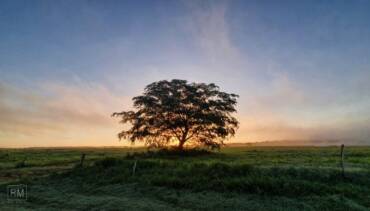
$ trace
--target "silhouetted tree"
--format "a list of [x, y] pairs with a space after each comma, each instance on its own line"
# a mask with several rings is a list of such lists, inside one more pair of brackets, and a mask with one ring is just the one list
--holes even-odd
[[134, 106], [137, 111], [125, 111], [113, 114], [112, 116], [120, 117], [123, 124], [130, 123], [132, 127], [128, 130], [124, 130], [118, 134], [119, 139], [128, 139], [133, 143], [138, 140], [143, 142], [150, 147], [164, 147], [172, 143], [178, 143], [178, 149], [182, 150], [185, 143], [192, 145], [203, 145], [213, 149], [218, 148], [222, 145], [224, 140], [234, 135], [238, 126], [238, 121], [231, 114], [236, 112], [237, 95], [219, 91], [219, 87], [214, 84], [196, 83], [189, 83], [185, 80], [173, 80], [171, 81], [163, 80], [147, 85], [142, 96], [133, 97]]

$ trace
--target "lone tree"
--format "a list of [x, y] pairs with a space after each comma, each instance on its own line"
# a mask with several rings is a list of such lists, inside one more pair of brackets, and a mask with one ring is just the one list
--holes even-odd
[[183, 150], [185, 143], [189, 145], [202, 145], [214, 149], [218, 149], [222, 145], [224, 140], [232, 136], [234, 136], [239, 123], [231, 114], [236, 112], [235, 106], [236, 106], [238, 95], [221, 92], [216, 84], [194, 83], [189, 83], [185, 80], [164, 80], [148, 84], [142, 96], [133, 97], [134, 106], [136, 111], [126, 111], [113, 113], [111, 116], [120, 117], [123, 124], [130, 123], [132, 128], [123, 131], [118, 134], [119, 139], [128, 139], [133, 143], [136, 141], [144, 141], [147, 146], [160, 148], [176, 143], [179, 150]]

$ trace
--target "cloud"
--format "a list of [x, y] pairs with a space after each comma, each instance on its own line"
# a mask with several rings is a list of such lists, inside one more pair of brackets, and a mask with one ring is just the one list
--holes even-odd
[[233, 59], [239, 55], [238, 49], [234, 46], [230, 38], [230, 33], [228, 25], [226, 19], [226, 13], [229, 6], [225, 3], [220, 2], [217, 4], [209, 4], [205, 2], [194, 4], [188, 4], [192, 12], [190, 17], [191, 25], [191, 29], [196, 40], [199, 45], [210, 58], [214, 62], [220, 61], [218, 59], [226, 60]]
[[250, 96], [249, 101], [256, 109], [261, 109], [265, 110], [267, 109], [271, 111], [280, 111], [283, 109], [300, 106], [306, 103], [307, 97], [305, 93], [298, 84], [294, 83], [288, 76], [287, 74], [276, 74], [273, 78], [269, 83], [264, 86], [265, 87], [263, 91], [259, 93]]
[[241, 123], [240, 129], [237, 136], [237, 141], [248, 141], [252, 142], [256, 141], [275, 140], [330, 140], [335, 139], [344, 141], [346, 143], [370, 143], [370, 113], [364, 109], [370, 105], [364, 101], [352, 101], [342, 104], [328, 101], [329, 106], [324, 103], [326, 99], [322, 99], [322, 96], [317, 96], [309, 90], [305, 89], [294, 81], [291, 80], [287, 74], [275, 74], [275, 76], [268, 85], [265, 86], [265, 90], [246, 96], [241, 103], [243, 107], [239, 109], [239, 119]]
[[[84, 84], [76, 85], [52, 82], [40, 85], [42, 92], [31, 90], [23, 90], [4, 83], [0, 83], [0, 146], [8, 146], [55, 145], [54, 140], [58, 140], [56, 145], [76, 144], [85, 145], [89, 145], [89, 139], [93, 140], [97, 137], [101, 137], [100, 144], [109, 143], [108, 146], [117, 141], [115, 135], [118, 131], [118, 127], [117, 120], [110, 117], [111, 113], [129, 108], [130, 98], [123, 96], [118, 96], [114, 95], [104, 86], [97, 84]], [[94, 145], [93, 141], [90, 145]]]
[[265, 117], [261, 116], [257, 118], [253, 117], [244, 117], [240, 118], [241, 122], [243, 123], [237, 135], [237, 141], [242, 142], [250, 142], [272, 140], [338, 140], [347, 144], [356, 144], [361, 143], [370, 144], [370, 120], [360, 121], [356, 121], [349, 123], [325, 124], [327, 123], [312, 125], [296, 122], [290, 122], [281, 118]]
[[[228, 74], [230, 79], [230, 70], [234, 70], [234, 75], [239, 74], [239, 70], [243, 68], [247, 65], [247, 58], [243, 57], [237, 46], [232, 39], [232, 32], [227, 17], [229, 6], [228, 2], [219, 1], [217, 3], [205, 1], [186, 1], [185, 4], [189, 10], [189, 14], [186, 19], [185, 26], [193, 40], [193, 44], [197, 46], [196, 51], [201, 53], [202, 57], [202, 69], [207, 72], [212, 71], [211, 77], [215, 75], [224, 75]], [[247, 69], [242, 70], [246, 71]]]

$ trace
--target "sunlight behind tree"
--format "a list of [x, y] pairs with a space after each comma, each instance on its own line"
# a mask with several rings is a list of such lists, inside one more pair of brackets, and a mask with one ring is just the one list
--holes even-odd
[[185, 145], [199, 146], [200, 145], [216, 149], [223, 145], [225, 139], [234, 136], [239, 123], [231, 114], [236, 112], [235, 106], [238, 95], [221, 92], [216, 84], [194, 83], [189, 83], [185, 80], [173, 80], [171, 81], [163, 80], [148, 85], [142, 95], [133, 98], [134, 106], [137, 111], [126, 111], [115, 113], [111, 116], [120, 117], [123, 124], [129, 123], [132, 127], [127, 130], [124, 130], [118, 134], [119, 139], [129, 139], [133, 144], [136, 140], [143, 142], [150, 147], [162, 148], [175, 143], [177, 144], [179, 150], [183, 150]]

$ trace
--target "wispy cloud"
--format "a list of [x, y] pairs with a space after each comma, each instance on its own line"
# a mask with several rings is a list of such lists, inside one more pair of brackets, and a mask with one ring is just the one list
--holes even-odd
[[[0, 146], [7, 146], [53, 145], [81, 145], [95, 145], [96, 141], [100, 141], [100, 145], [111, 145], [117, 142], [115, 135], [118, 132], [117, 121], [110, 117], [111, 113], [122, 109], [129, 108], [129, 98], [122, 96], [115, 96], [104, 86], [96, 84], [85, 84], [75, 85], [49, 82], [49, 83], [41, 85], [43, 93], [30, 90], [24, 90], [2, 83], [0, 86], [0, 115], [2, 119], [0, 123]], [[98, 136], [102, 139], [89, 142], [89, 139], [93, 140]], [[54, 144], [52, 140], [58, 140]], [[74, 144], [72, 140], [77, 141]]]
[[239, 117], [241, 124], [237, 140], [242, 141], [284, 140], [310, 140], [333, 139], [340, 140], [348, 144], [355, 143], [370, 143], [370, 115], [360, 116], [370, 112], [363, 109], [369, 104], [364, 94], [362, 101], [346, 101], [346, 97], [340, 96], [336, 99], [345, 103], [334, 103], [333, 98], [324, 99], [319, 95], [304, 89], [301, 85], [294, 82], [285, 74], [276, 74], [274, 78], [269, 85], [265, 85], [268, 91], [249, 96], [243, 100], [244, 108], [242, 108]]
[[231, 40], [230, 35], [230, 31], [229, 26], [226, 19], [226, 13], [229, 5], [225, 2], [220, 2], [216, 4], [212, 4], [209, 2], [201, 2], [193, 3], [195, 2], [187, 4], [191, 10], [191, 14], [189, 18], [190, 23], [189, 24], [197, 43], [212, 62], [217, 63], [220, 61], [226, 62], [235, 61], [240, 56], [238, 50]]

